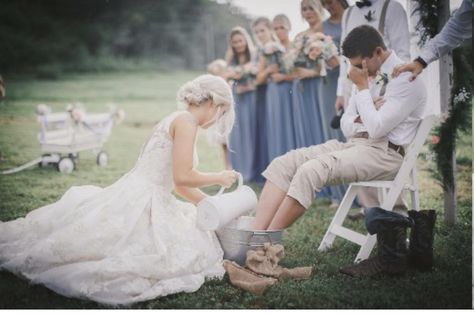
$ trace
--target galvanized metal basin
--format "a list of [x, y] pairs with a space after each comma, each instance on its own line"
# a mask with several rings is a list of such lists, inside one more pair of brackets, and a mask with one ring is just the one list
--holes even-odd
[[251, 224], [254, 218], [250, 216], [241, 216], [233, 221], [224, 228], [216, 230], [216, 233], [224, 252], [224, 259], [232, 260], [243, 266], [245, 263], [247, 250], [253, 250], [259, 247], [263, 247], [264, 243], [279, 244], [282, 240], [283, 230], [251, 230]]

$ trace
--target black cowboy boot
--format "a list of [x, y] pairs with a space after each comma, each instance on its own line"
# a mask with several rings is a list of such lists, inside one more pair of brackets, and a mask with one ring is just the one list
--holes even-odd
[[371, 277], [379, 274], [398, 275], [405, 273], [407, 266], [407, 249], [406, 245], [407, 227], [398, 225], [378, 233], [377, 234], [377, 255], [373, 257], [355, 264], [340, 268], [340, 272], [355, 277]]
[[411, 227], [414, 223], [411, 219], [392, 212], [385, 211], [379, 208], [372, 208], [368, 213], [366, 220], [366, 225], [370, 234], [377, 233], [377, 255], [373, 257], [356, 264], [340, 268], [340, 272], [355, 277], [371, 277], [379, 274], [400, 275], [406, 271], [407, 267], [407, 249], [406, 245], [407, 231], [407, 227]]
[[384, 273], [391, 275], [402, 275], [407, 269], [408, 263], [407, 256], [408, 252], [406, 243], [407, 235], [407, 226], [394, 225], [393, 228], [383, 231], [377, 234], [379, 248], [378, 251], [378, 256], [380, 261], [384, 267]]
[[436, 220], [436, 210], [423, 210], [419, 211], [411, 210], [408, 213], [410, 217], [414, 220], [415, 224], [414, 228], [411, 230], [408, 260], [410, 265], [421, 271], [428, 271], [432, 269], [433, 263], [433, 241], [434, 235], [433, 233]]

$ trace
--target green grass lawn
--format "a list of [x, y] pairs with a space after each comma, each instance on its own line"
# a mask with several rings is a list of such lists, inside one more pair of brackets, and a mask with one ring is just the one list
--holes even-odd
[[[282, 282], [270, 288], [260, 297], [231, 286], [226, 276], [222, 281], [212, 280], [207, 282], [194, 294], [181, 293], [133, 305], [132, 308], [388, 308], [471, 308], [472, 250], [471, 212], [472, 134], [462, 135], [458, 147], [458, 224], [450, 228], [443, 223], [443, 191], [428, 172], [435, 167], [426, 147], [418, 161], [422, 208], [434, 208], [438, 210], [435, 240], [435, 267], [433, 272], [423, 273], [411, 271], [401, 278], [382, 277], [373, 279], [353, 279], [338, 273], [338, 267], [351, 263], [359, 247], [337, 238], [333, 248], [324, 253], [317, 252], [317, 248], [336, 210], [328, 210], [328, 201], [318, 200], [299, 221], [286, 230], [283, 242], [286, 255], [281, 264], [288, 267], [312, 265], [315, 269], [314, 276], [307, 280]], [[80, 153], [77, 171], [69, 175], [61, 174], [51, 167], [45, 168], [34, 167], [19, 173], [0, 177], [0, 220], [5, 221], [23, 216], [31, 210], [55, 201], [72, 185], [92, 184], [104, 187], [112, 183], [132, 167], [143, 143], [155, 123], [176, 108], [175, 94], [179, 85], [199, 74], [190, 72], [165, 73], [145, 72], [84, 75], [70, 75], [54, 81], [41, 81], [25, 78], [7, 79], [7, 98], [0, 103], [0, 169], [7, 169], [38, 157], [40, 151], [36, 136], [39, 129], [34, 112], [38, 103], [50, 104], [55, 111], [63, 111], [67, 103], [82, 102], [90, 112], [106, 111], [106, 103], [113, 102], [126, 111], [127, 116], [125, 122], [115, 127], [105, 148], [109, 154], [109, 165], [103, 169], [96, 165], [94, 155], [89, 152]], [[0, 272], [0, 308], [103, 308], [97, 303], [63, 297], [39, 285], [33, 285], [7, 272]], [[224, 165], [218, 148], [209, 146], [203, 135], [198, 144], [200, 159], [199, 169], [205, 171], [219, 170]], [[359, 230], [363, 230], [362, 221], [348, 224]], [[216, 186], [206, 191], [216, 191]]]

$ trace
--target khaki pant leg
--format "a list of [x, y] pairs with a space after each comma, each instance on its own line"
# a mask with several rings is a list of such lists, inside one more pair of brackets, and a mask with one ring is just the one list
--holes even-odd
[[330, 152], [325, 154], [321, 154], [312, 159], [307, 161], [298, 168], [292, 180], [287, 194], [298, 201], [303, 207], [308, 208], [312, 203], [314, 192], [319, 192], [324, 186], [371, 180], [384, 180], [393, 179], [400, 168], [403, 158], [397, 153], [388, 149], [388, 143], [386, 139], [379, 140], [351, 139], [346, 145], [345, 149]]
[[344, 149], [347, 144], [334, 140], [330, 140], [323, 144], [293, 150], [272, 160], [272, 161], [262, 174], [265, 179], [271, 182], [283, 191], [287, 192], [290, 186], [290, 184], [299, 167], [306, 162], [320, 155], [333, 151]]

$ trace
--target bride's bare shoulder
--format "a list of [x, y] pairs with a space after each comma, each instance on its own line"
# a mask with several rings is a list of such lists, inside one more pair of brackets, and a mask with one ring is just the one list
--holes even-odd
[[180, 112], [182, 113], [176, 115], [170, 122], [169, 133], [173, 139], [175, 135], [178, 130], [182, 133], [188, 133], [189, 135], [193, 135], [196, 133], [198, 125], [193, 115], [187, 111], [183, 112]]

